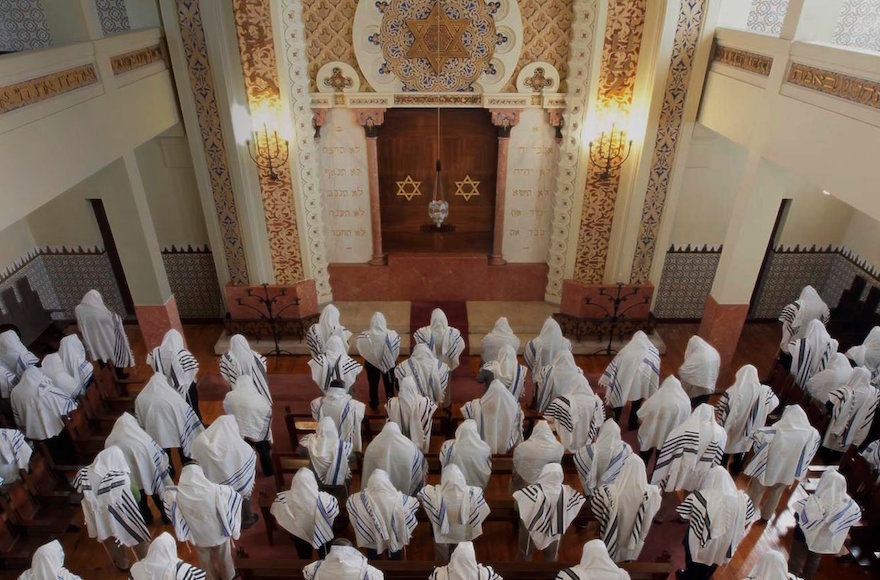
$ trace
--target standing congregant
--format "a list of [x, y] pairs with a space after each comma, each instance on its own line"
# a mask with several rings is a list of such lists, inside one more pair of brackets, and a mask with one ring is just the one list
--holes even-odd
[[254, 447], [259, 457], [263, 474], [271, 475], [275, 472], [271, 456], [271, 450], [273, 438], [271, 429], [272, 409], [271, 401], [262, 396], [255, 386], [252, 378], [248, 375], [241, 375], [231, 387], [231, 391], [226, 394], [223, 403], [223, 408], [226, 413], [234, 417], [238, 425], [239, 431], [244, 440]]
[[489, 446], [494, 454], [501, 454], [506, 453], [521, 441], [523, 436], [522, 426], [523, 418], [523, 412], [518, 402], [500, 381], [493, 381], [483, 396], [464, 404], [461, 409], [462, 415], [467, 419], [473, 419], [476, 423], [481, 437]]
[[175, 329], [170, 329], [164, 336], [160, 345], [147, 354], [147, 363], [152, 368], [154, 372], [163, 374], [168, 380], [169, 384], [176, 389], [192, 408], [201, 422], [202, 418], [198, 403], [199, 399], [197, 384], [197, 378], [199, 367], [198, 360], [185, 348], [183, 336]]
[[496, 321], [492, 330], [484, 336], [481, 342], [482, 352], [482, 361], [487, 362], [498, 360], [502, 347], [509, 346], [513, 351], [515, 356], [520, 346], [520, 340], [513, 331], [506, 317], [501, 317]]
[[190, 459], [192, 441], [205, 429], [191, 408], [185, 401], [168, 383], [163, 375], [156, 372], [135, 400], [135, 415], [141, 425], [151, 438], [170, 454], [170, 448], [177, 448], [180, 455], [181, 463], [185, 463]]
[[118, 376], [123, 376], [123, 369], [135, 366], [135, 361], [123, 325], [121, 317], [107, 308], [104, 304], [101, 294], [96, 290], [89, 290], [75, 309], [77, 325], [83, 337], [83, 341], [93, 361], [98, 361], [112, 365], [116, 370]]
[[231, 337], [229, 345], [229, 351], [220, 358], [220, 372], [230, 385], [234, 385], [239, 377], [243, 375], [249, 375], [258, 392], [271, 403], [272, 399], [270, 391], [266, 363], [266, 359], [259, 353], [252, 351], [247, 340], [244, 336], [238, 334]]
[[829, 308], [812, 286], [807, 285], [802, 290], [798, 299], [784, 308], [778, 318], [782, 323], [782, 339], [780, 343], [780, 348], [783, 353], [790, 353], [790, 343], [798, 340], [804, 337], [808, 326], [813, 320], [817, 320], [824, 325], [828, 323], [830, 316]]
[[331, 382], [338, 380], [342, 381], [347, 391], [350, 391], [357, 377], [363, 367], [347, 354], [347, 348], [339, 337], [334, 335], [330, 337], [326, 343], [324, 352], [308, 362], [313, 380], [322, 392], [326, 392], [330, 387]]
[[369, 404], [372, 409], [377, 409], [379, 405], [379, 399], [378, 390], [380, 378], [384, 384], [386, 400], [391, 399], [394, 395], [394, 371], [397, 359], [400, 353], [400, 336], [396, 331], [388, 329], [384, 315], [377, 311], [371, 318], [370, 328], [360, 334], [357, 338], [356, 345], [359, 353], [365, 360], [364, 366], [366, 371], [369, 387]]
[[444, 312], [437, 308], [432, 311], [430, 325], [419, 329], [413, 334], [414, 344], [426, 344], [438, 359], [449, 367], [451, 371], [456, 369], [459, 365], [459, 358], [464, 349], [464, 341], [459, 330], [450, 326]]
[[768, 416], [779, 404], [779, 400], [770, 387], [760, 383], [756, 368], [751, 365], [745, 365], [737, 371], [734, 385], [727, 389], [716, 406], [716, 419], [726, 432], [725, 456], [722, 460], [722, 466], [727, 464], [727, 456], [734, 455], [730, 473], [737, 475], [742, 469], [745, 459], [745, 455], [751, 447], [753, 434], [766, 424]]
[[614, 420], [619, 420], [626, 402], [633, 401], [629, 418], [629, 430], [635, 430], [638, 426], [637, 413], [642, 402], [656, 391], [659, 385], [660, 357], [658, 350], [643, 331], [637, 331], [632, 338], [616, 355], [599, 380], [599, 385], [606, 388], [605, 401], [614, 411]]
[[539, 335], [526, 344], [523, 354], [525, 361], [534, 377], [546, 366], [550, 364], [561, 350], [572, 350], [571, 342], [563, 336], [561, 328], [553, 317], [549, 316], [545, 321]]
[[430, 444], [433, 421], [433, 416], [438, 407], [431, 399], [420, 394], [413, 377], [407, 376], [401, 380], [398, 396], [389, 400], [386, 406], [389, 421], [393, 421], [399, 425], [402, 433], [411, 439], [423, 453], [427, 452]]
[[381, 470], [385, 473], [384, 477], [389, 478], [395, 488], [408, 495], [414, 495], [424, 484], [427, 471], [427, 464], [423, 454], [417, 446], [408, 438], [401, 433], [400, 428], [396, 423], [390, 421], [385, 424], [382, 430], [371, 442], [364, 453], [361, 481], [369, 481], [370, 477], [374, 471]]
[[339, 310], [332, 304], [328, 304], [322, 311], [316, 324], [314, 324], [308, 329], [305, 340], [312, 357], [316, 358], [325, 351], [330, 338], [334, 336], [338, 337], [342, 342], [347, 353], [349, 339], [352, 333], [345, 328], [341, 323]]
[[416, 514], [419, 504], [417, 499], [401, 492], [391, 481], [388, 473], [379, 468], [365, 478], [366, 484], [362, 491], [351, 496], [347, 502], [347, 510], [356, 534], [358, 547], [367, 549], [370, 559], [376, 559], [387, 550], [389, 559], [401, 559], [402, 551], [409, 543], [417, 523]]
[[475, 486], [469, 486], [457, 466], [449, 465], [443, 469], [440, 485], [427, 485], [419, 492], [418, 496], [433, 528], [435, 551], [435, 558], [439, 561], [449, 561], [450, 547], [461, 542], [470, 542], [482, 535], [482, 524], [491, 511], [483, 498], [483, 489]]
[[440, 462], [443, 467], [454, 465], [458, 467], [462, 472], [468, 485], [476, 486], [484, 490], [492, 473], [491, 448], [481, 439], [476, 422], [471, 419], [465, 419], [457, 428], [454, 439], [447, 440], [442, 444], [439, 454]]
[[411, 355], [407, 360], [396, 367], [395, 372], [398, 383], [405, 377], [410, 376], [414, 379], [421, 394], [431, 399], [439, 405], [446, 407], [450, 404], [451, 398], [448, 387], [450, 370], [447, 365], [436, 357], [426, 344], [417, 344], [413, 349]]
[[293, 478], [290, 489], [277, 494], [270, 510], [278, 525], [292, 535], [299, 560], [310, 559], [313, 553], [313, 549], [318, 551], [320, 557], [324, 559], [329, 549], [329, 545], [334, 536], [333, 523], [339, 512], [338, 500], [329, 493], [320, 491], [314, 473], [308, 469], [298, 469]]
[[720, 355], [716, 349], [702, 338], [696, 335], [691, 337], [687, 345], [683, 362], [679, 369], [679, 375], [681, 379], [681, 386], [691, 399], [693, 408], [708, 401], [710, 396], [714, 393], [720, 370]]

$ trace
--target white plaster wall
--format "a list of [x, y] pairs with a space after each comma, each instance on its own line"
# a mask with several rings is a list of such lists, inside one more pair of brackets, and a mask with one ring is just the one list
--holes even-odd
[[785, 246], [839, 246], [844, 238], [854, 210], [847, 204], [832, 196], [823, 194], [820, 189], [808, 185], [792, 184], [791, 188], [783, 196], [793, 199], [777, 243]]
[[128, 185], [123, 181], [114, 179], [112, 173], [102, 170], [56, 197], [27, 216], [26, 221], [38, 246], [43, 247], [48, 246], [85, 247], [104, 246], [94, 214], [87, 199], [92, 198], [101, 198], [105, 195]]
[[853, 210], [851, 219], [843, 238], [843, 245], [865, 259], [875, 267], [880, 266], [880, 222], [861, 212]]
[[126, 0], [125, 3], [130, 25], [132, 30], [147, 28], [157, 27], [161, 25], [161, 20], [159, 11], [158, 0]]
[[36, 245], [35, 241], [26, 220], [21, 220], [12, 224], [8, 227], [0, 231], [0, 274], [9, 267], [18, 259], [22, 257]]

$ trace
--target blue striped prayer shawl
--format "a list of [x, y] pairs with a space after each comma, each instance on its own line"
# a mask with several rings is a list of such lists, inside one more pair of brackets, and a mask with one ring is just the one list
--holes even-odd
[[[397, 551], [405, 546], [409, 539], [398, 536], [398, 528], [397, 515], [392, 513], [391, 522], [383, 522], [378, 515], [367, 493], [359, 492], [350, 497], [347, 502], [348, 513], [357, 537], [359, 547], [377, 547], [381, 551], [385, 545], [391, 551]], [[404, 520], [403, 524], [410, 535], [417, 525], [416, 512], [420, 503], [415, 498], [400, 494], [399, 498], [404, 514]]]
[[191, 407], [187, 407], [184, 412], [184, 419], [185, 423], [182, 427], [180, 435], [180, 448], [186, 456], [190, 456], [190, 452], [192, 443], [199, 434], [203, 431], [204, 427]]
[[[230, 353], [226, 353], [221, 357], [219, 370], [221, 374], [230, 384], [234, 384], [239, 375], [248, 374], [253, 380], [255, 388], [271, 403], [272, 399], [270, 391], [265, 359], [260, 355], [256, 353], [252, 353], [253, 357], [251, 361], [244, 361], [240, 362], [233, 359]], [[247, 369], [241, 369], [239, 364], [250, 363]]]
[[[119, 471], [109, 471], [97, 485], [97, 489], [94, 494], [97, 501], [102, 502], [115, 523], [112, 530], [113, 536], [126, 546], [132, 546], [143, 542], [150, 541], [151, 537], [130, 488], [130, 480], [126, 473]], [[74, 479], [73, 486], [81, 493], [93, 492], [94, 487], [90, 480], [88, 467], [81, 468]], [[109, 494], [119, 488], [123, 489], [114, 502], [109, 504]], [[95, 514], [95, 518], [100, 518], [102, 514]]]
[[433, 369], [426, 371], [427, 379], [423, 378], [419, 364], [412, 359], [409, 359], [396, 367], [395, 372], [396, 377], [401, 380], [407, 376], [412, 376], [415, 381], [420, 394], [431, 399], [438, 404], [442, 403], [445, 397], [445, 392], [448, 386], [449, 376], [449, 367], [440, 361], [436, 361], [435, 366], [439, 377], [439, 381], [434, 379]]
[[[760, 479], [767, 469], [770, 458], [770, 449], [778, 430], [773, 427], [767, 427], [758, 430], [754, 435], [753, 456], [745, 471], [748, 476]], [[798, 453], [798, 459], [793, 478], [799, 480], [805, 476], [811, 460], [820, 447], [821, 437], [814, 436], [810, 438]]]
[[[314, 526], [313, 535], [309, 542], [316, 550], [334, 540], [333, 523], [335, 519], [339, 514], [340, 510], [337, 499], [329, 494], [324, 492], [320, 492], [317, 499], [314, 516]], [[275, 501], [285, 506], [287, 505], [287, 492], [282, 492], [277, 494]]]
[[114, 330], [115, 337], [114, 348], [114, 358], [113, 363], [116, 368], [127, 368], [135, 366], [135, 362], [133, 354], [130, 347], [128, 339], [125, 333], [121, 317], [117, 314], [113, 312]]
[[[603, 486], [593, 494], [590, 501], [591, 511], [600, 524], [600, 538], [605, 542], [609, 555], [616, 561], [620, 561], [619, 556], [620, 544], [618, 518], [611, 515], [618, 513], [616, 504], [618, 500], [609, 486]], [[648, 503], [648, 495], [646, 491], [638, 509], [630, 537], [623, 540], [626, 544], [632, 543], [637, 544], [641, 541], [643, 528], [644, 528]]]
[[232, 474], [225, 480], [221, 482], [221, 485], [227, 485], [231, 487], [238, 493], [245, 497], [249, 496], [255, 481], [256, 453], [251, 453], [246, 461], [237, 471]]
[[[588, 444], [576, 453], [573, 457], [574, 462], [584, 486], [585, 493], [588, 495], [601, 486], [613, 484], [619, 475], [628, 457], [633, 453], [629, 445], [621, 440], [616, 451], [603, 471], [603, 467], [595, 465], [596, 453], [595, 444]], [[596, 488], [592, 488], [587, 484], [592, 480], [593, 471], [601, 472], [597, 479]]]
[[[396, 333], [387, 332], [385, 336], [384, 346], [382, 356], [380, 361], [379, 370], [384, 373], [391, 371], [395, 367], [397, 358], [400, 350], [400, 336]], [[356, 340], [365, 340], [369, 341], [372, 334], [368, 331], [362, 331]]]
[[[330, 384], [335, 380], [343, 380], [350, 373], [358, 373], [361, 365], [351, 358], [346, 355], [341, 355], [332, 361], [327, 354], [321, 354], [314, 359], [320, 366], [325, 368], [323, 384], [319, 386], [322, 392], [326, 392], [330, 388]], [[343, 358], [347, 359], [343, 364], [342, 360]]]

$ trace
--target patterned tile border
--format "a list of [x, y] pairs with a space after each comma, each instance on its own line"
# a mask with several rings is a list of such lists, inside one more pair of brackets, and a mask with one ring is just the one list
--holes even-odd
[[786, 80], [787, 84], [801, 87], [852, 102], [864, 106], [880, 110], [880, 82], [861, 78], [792, 61]]
[[108, 35], [124, 32], [131, 29], [125, 0], [94, 0], [95, 7], [98, 15], [103, 34]]
[[167, 68], [166, 51], [163, 43], [158, 44], [115, 56], [111, 57], [111, 65], [114, 75], [117, 76], [152, 64], [158, 62], [162, 62]]
[[652, 314], [661, 319], [700, 319], [703, 314], [706, 302], [711, 290], [721, 255], [721, 247], [705, 247], [692, 249], [689, 245], [685, 248], [670, 248], [666, 255], [662, 275], [659, 282]]
[[773, 58], [768, 56], [739, 49], [720, 45], [716, 43], [713, 47], [713, 51], [712, 62], [729, 66], [766, 77], [770, 75], [773, 62]]
[[474, 94], [476, 95], [429, 95], [431, 94], [421, 95], [416, 94], [412, 95], [394, 95], [394, 105], [464, 105], [481, 106], [483, 101], [482, 95]]
[[90, 63], [67, 69], [17, 83], [0, 87], [0, 114], [6, 113], [27, 106], [88, 86], [99, 83], [95, 65]]

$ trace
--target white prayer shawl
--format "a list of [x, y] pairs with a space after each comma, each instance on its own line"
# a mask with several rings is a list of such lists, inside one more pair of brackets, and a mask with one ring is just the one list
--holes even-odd
[[455, 370], [459, 365], [459, 358], [464, 349], [465, 344], [459, 330], [449, 326], [446, 315], [440, 308], [432, 310], [430, 325], [418, 329], [414, 334], [414, 344], [426, 344], [440, 361], [446, 364], [450, 370]]
[[427, 485], [417, 494], [433, 528], [434, 543], [445, 544], [454, 544], [464, 541], [471, 541], [482, 535], [482, 524], [490, 512], [490, 507], [486, 504], [481, 487], [468, 486], [461, 471], [453, 464], [442, 470], [440, 485]]
[[396, 331], [388, 329], [385, 317], [381, 312], [375, 312], [371, 319], [370, 328], [359, 334], [356, 341], [357, 351], [370, 364], [384, 373], [391, 371], [395, 366], [400, 352], [400, 336]]
[[780, 314], [778, 320], [782, 322], [782, 338], [780, 347], [783, 352], [789, 353], [790, 343], [803, 338], [808, 326], [812, 320], [819, 320], [823, 325], [828, 323], [830, 316], [829, 308], [812, 286], [807, 285], [803, 288], [797, 301], [786, 306]]
[[496, 322], [492, 330], [484, 336], [481, 342], [482, 352], [482, 360], [485, 362], [496, 361], [500, 356], [500, 352], [503, 347], [508, 346], [513, 350], [515, 358], [521, 343], [519, 338], [515, 335], [506, 317], [500, 317]]
[[517, 400], [521, 399], [524, 392], [524, 388], [527, 371], [527, 367], [519, 364], [515, 350], [509, 345], [502, 345], [497, 352], [497, 357], [484, 364], [482, 369], [492, 373], [493, 380], [498, 380], [506, 387]]
[[30, 459], [32, 455], [32, 450], [30, 446], [26, 441], [22, 432], [16, 429], [10, 429], [0, 428], [0, 477], [6, 482], [11, 482], [20, 479], [20, 471], [28, 469]]
[[23, 374], [19, 383], [12, 392], [10, 400], [16, 425], [22, 430], [27, 438], [33, 440], [43, 440], [51, 438], [59, 434], [64, 428], [62, 416], [69, 415], [77, 406], [74, 400], [55, 386], [51, 380], [36, 367], [30, 367]]
[[627, 402], [648, 398], [657, 391], [659, 384], [660, 358], [658, 349], [654, 346], [643, 331], [637, 331], [629, 342], [618, 353], [609, 365], [599, 380], [599, 385], [606, 388], [605, 401], [612, 408], [622, 408]]
[[346, 352], [348, 349], [348, 341], [352, 334], [340, 322], [340, 314], [338, 309], [332, 304], [328, 304], [322, 311], [319, 317], [319, 321], [308, 329], [306, 336], [306, 342], [311, 354], [312, 358], [316, 358], [321, 354], [325, 352], [327, 345], [331, 337], [335, 336], [339, 338], [343, 344]]
[[599, 431], [595, 442], [589, 443], [579, 450], [574, 456], [574, 462], [581, 480], [585, 494], [589, 496], [602, 486], [614, 483], [620, 474], [628, 458], [633, 452], [629, 444], [622, 440], [619, 425], [610, 417], [604, 422]]
[[270, 513], [274, 516], [279, 526], [318, 549], [334, 539], [333, 523], [339, 512], [338, 500], [329, 493], [319, 491], [318, 484], [312, 471], [308, 469], [299, 469], [294, 476], [289, 490], [278, 493], [270, 509]]
[[368, 481], [375, 470], [383, 470], [395, 487], [403, 493], [410, 495], [415, 494], [424, 484], [427, 471], [427, 463], [422, 452], [411, 440], [402, 434], [399, 427], [396, 423], [389, 421], [382, 430], [370, 443], [364, 452], [361, 481]]
[[420, 395], [414, 379], [409, 375], [400, 382], [398, 396], [392, 398], [387, 401], [386, 408], [388, 419], [398, 424], [402, 433], [411, 439], [423, 453], [427, 452], [430, 444], [432, 425], [432, 418], [438, 407], [430, 398]]
[[528, 485], [534, 484], [538, 479], [545, 466], [553, 463], [560, 464], [564, 453], [564, 446], [557, 441], [546, 421], [536, 422], [530, 437], [516, 446], [513, 452], [514, 472]]
[[177, 487], [168, 490], [164, 499], [165, 512], [170, 518], [178, 540], [192, 542], [195, 546], [204, 548], [218, 546], [232, 539], [236, 540], [240, 537], [242, 498], [231, 486], [212, 483], [205, 476], [200, 465], [190, 464], [183, 468]]
[[171, 534], [164, 532], [152, 541], [145, 558], [133, 564], [130, 570], [130, 580], [205, 580], [207, 576], [205, 571], [189, 564], [178, 558], [176, 542]]
[[861, 511], [858, 505], [846, 492], [846, 480], [836, 469], [827, 469], [819, 481], [815, 493], [796, 503], [794, 509], [798, 523], [805, 536], [808, 549], [812, 552], [823, 554], [837, 554], [842, 548], [850, 527], [857, 523], [861, 517]]
[[711, 470], [702, 488], [689, 495], [677, 509], [678, 516], [689, 521], [688, 533], [686, 539], [693, 561], [707, 565], [719, 565], [727, 563], [732, 557], [742, 539], [746, 535], [748, 525], [759, 517], [745, 492], [738, 491], [729, 473], [723, 467], [715, 465]]
[[496, 573], [493, 568], [477, 563], [472, 542], [460, 542], [452, 553], [448, 565], [435, 568], [428, 580], [502, 580], [501, 576]]
[[260, 394], [271, 403], [272, 399], [269, 384], [265, 357], [251, 350], [247, 341], [242, 335], [234, 335], [230, 340], [230, 350], [221, 357], [219, 369], [221, 374], [231, 385], [235, 384], [238, 378], [243, 375], [249, 375], [253, 380], [254, 385]]
[[358, 547], [372, 549], [381, 553], [385, 551], [394, 552], [400, 551], [409, 544], [414, 529], [417, 523], [416, 514], [419, 504], [417, 499], [401, 492], [394, 486], [385, 471], [377, 469], [368, 477], [366, 486], [362, 491], [351, 496], [347, 501], [347, 510], [354, 528]]
[[462, 406], [461, 411], [465, 419], [472, 419], [476, 422], [480, 436], [489, 446], [493, 454], [502, 454], [507, 453], [522, 440], [523, 435], [522, 430], [523, 412], [518, 402], [500, 381], [493, 381], [482, 397], [471, 401]]
[[468, 485], [476, 486], [484, 490], [489, 480], [492, 472], [491, 449], [480, 437], [476, 422], [470, 419], [465, 419], [457, 428], [454, 439], [448, 440], [442, 444], [439, 455], [441, 466], [456, 466], [461, 470]]
[[542, 550], [561, 537], [578, 514], [587, 498], [562, 482], [564, 477], [561, 465], [552, 463], [545, 466], [535, 483], [518, 491], [514, 492], [513, 496], [518, 508], [522, 522], [528, 530], [531, 541], [538, 550]]
[[120, 449], [125, 457], [130, 473], [131, 482], [139, 489], [150, 495], [157, 494], [164, 495], [167, 486], [171, 485], [172, 481], [169, 475], [170, 467], [168, 457], [162, 448], [142, 429], [133, 416], [125, 411], [116, 421], [111, 432], [105, 440], [105, 449], [114, 446]]
[[553, 427], [567, 451], [575, 452], [594, 440], [601, 426], [605, 420], [605, 410], [603, 401], [593, 393], [585, 377], [580, 376], [575, 379], [575, 386], [571, 393], [555, 398], [544, 412], [544, 417]]
[[749, 574], [744, 580], [802, 580], [802, 579], [788, 572], [788, 564], [784, 555], [780, 551], [771, 550], [764, 553], [759, 559]]
[[677, 378], [673, 375], [669, 375], [662, 383], [660, 389], [645, 401], [639, 409], [637, 414], [641, 423], [638, 432], [638, 442], [640, 450], [644, 451], [661, 447], [672, 430], [682, 424], [691, 415], [691, 408], [690, 399]]
[[652, 484], [660, 485], [664, 491], [686, 490], [691, 491], [701, 488], [704, 480], [711, 467], [720, 463], [726, 443], [726, 432], [716, 421], [713, 407], [707, 404], [702, 404], [697, 407], [686, 421], [672, 431], [661, 448], [652, 475]]
[[791, 344], [790, 353], [792, 357], [791, 372], [797, 384], [802, 388], [806, 386], [812, 376], [824, 369], [838, 348], [838, 341], [831, 338], [821, 321], [814, 319], [809, 323], [805, 336]]
[[256, 453], [241, 437], [235, 418], [230, 415], [221, 415], [192, 442], [192, 458], [198, 462], [207, 478], [217, 484], [230, 486], [244, 498], [250, 497], [255, 481]]
[[573, 391], [577, 385], [584, 383], [579, 379], [584, 376], [582, 369], [576, 365], [572, 353], [567, 350], [562, 350], [557, 354], [552, 363], [541, 370], [536, 381], [536, 408], [538, 412], [543, 413], [552, 401]]
[[157, 347], [147, 355], [147, 363], [155, 372], [163, 374], [174, 388], [186, 399], [191, 385], [196, 382], [199, 368], [198, 360], [185, 348], [182, 335], [175, 329], [171, 329], [164, 336], [161, 345]]
[[753, 436], [754, 442], [753, 456], [745, 469], [745, 474], [758, 480], [764, 486], [768, 487], [779, 484], [790, 485], [795, 481], [799, 481], [806, 475], [810, 462], [818, 449], [821, 438], [818, 431], [811, 426], [805, 412], [799, 405], [790, 405], [785, 408], [779, 421], [773, 425], [759, 429]]
[[779, 400], [770, 387], [760, 383], [756, 367], [749, 365], [745, 365], [737, 371], [734, 385], [725, 391], [716, 406], [716, 418], [727, 434], [725, 454], [746, 453], [751, 447], [752, 443], [751, 437], [757, 430], [765, 425], [769, 415], [779, 404]]
[[613, 484], [601, 487], [591, 496], [591, 510], [600, 523], [600, 536], [606, 545], [610, 556], [617, 562], [637, 560], [643, 547], [653, 519], [660, 507], [661, 492], [658, 486], [648, 484], [644, 463], [638, 455], [633, 454], [628, 457], [617, 479]]
[[824, 405], [828, 401], [828, 397], [831, 392], [839, 388], [846, 383], [849, 378], [853, 368], [846, 355], [836, 352], [831, 358], [825, 369], [814, 374], [806, 384], [806, 391], [812, 398]]
[[626, 571], [618, 567], [609, 554], [604, 542], [597, 538], [584, 544], [580, 564], [561, 571], [555, 580], [630, 580], [630, 575]]
[[436, 358], [428, 346], [424, 344], [418, 344], [414, 348], [409, 359], [395, 368], [395, 375], [399, 381], [408, 375], [413, 377], [421, 394], [432, 399], [435, 403], [442, 404], [446, 400], [450, 369], [445, 363]]
[[858, 365], [866, 367], [872, 373], [872, 383], [880, 389], [880, 326], [875, 326], [869, 333], [862, 344], [851, 348], [847, 351], [846, 356]]
[[19, 377], [27, 368], [39, 364], [39, 358], [28, 350], [19, 337], [15, 330], [10, 329], [0, 333], [0, 362], [3, 366], [12, 371]]
[[43, 374], [50, 378], [57, 389], [72, 399], [76, 399], [83, 394], [81, 383], [67, 372], [66, 368], [58, 353], [53, 353], [45, 356], [40, 367]]
[[37, 548], [32, 556], [31, 567], [18, 576], [18, 580], [82, 580], [80, 577], [70, 572], [63, 566], [65, 555], [62, 546], [58, 540], [52, 540], [52, 541]]
[[243, 374], [231, 387], [231, 391], [226, 394], [223, 403], [224, 412], [235, 417], [241, 436], [253, 442], [272, 441], [271, 421], [272, 417], [272, 404], [256, 388], [251, 377]]
[[352, 445], [352, 451], [360, 453], [362, 449], [361, 425], [365, 414], [365, 404], [355, 400], [342, 388], [330, 387], [323, 396], [313, 400], [310, 405], [313, 418], [319, 420], [325, 417], [331, 418], [336, 426], [341, 438]]
[[346, 390], [350, 390], [363, 367], [347, 354], [345, 346], [340, 338], [334, 335], [326, 343], [325, 351], [309, 361], [308, 364], [311, 370], [311, 377], [323, 394], [330, 388], [330, 383], [335, 380], [340, 380], [344, 383]]
[[844, 451], [851, 445], [861, 446], [869, 432], [880, 401], [880, 390], [870, 384], [870, 375], [866, 368], [857, 367], [853, 369], [847, 383], [829, 394], [829, 401], [833, 406], [832, 418], [824, 437], [823, 445], [831, 450]]
[[553, 317], [549, 316], [545, 321], [539, 335], [526, 344], [523, 354], [525, 361], [533, 376], [552, 362], [558, 353], [563, 350], [571, 351], [571, 342], [563, 336], [561, 328]]
[[683, 363], [679, 369], [679, 374], [683, 388], [689, 397], [696, 397], [714, 393], [720, 369], [720, 355], [717, 350], [702, 338], [696, 335], [691, 337], [687, 345]]
[[123, 453], [119, 448], [111, 446], [98, 453], [93, 463], [79, 471], [73, 485], [82, 495], [82, 506], [89, 537], [103, 541], [109, 538], [115, 538], [117, 543], [127, 547], [131, 547], [150, 540], [151, 536], [132, 492], [128, 466]]
[[77, 335], [73, 334], [63, 337], [60, 342], [58, 354], [61, 356], [68, 373], [79, 381], [82, 389], [85, 389], [92, 379], [94, 371], [92, 363], [87, 360], [85, 347]]
[[874, 471], [880, 472], [880, 440], [875, 440], [868, 445], [865, 450], [861, 452], [861, 456], [871, 465]]
[[356, 548], [349, 546], [333, 545], [326, 558], [312, 563], [303, 568], [303, 575], [306, 580], [383, 580], [384, 576], [381, 571], [369, 565], [367, 559]]
[[154, 441], [164, 449], [180, 448], [186, 457], [190, 456], [192, 442], [205, 429], [192, 409], [175, 389], [171, 387], [163, 375], [155, 373], [135, 400], [135, 415], [141, 425]]
[[93, 361], [109, 362], [116, 368], [126, 368], [134, 366], [135, 362], [128, 339], [125, 333], [121, 317], [117, 314], [107, 309], [100, 294], [95, 290], [91, 290], [86, 293], [81, 302], [75, 309], [75, 314], [79, 330], [83, 337], [83, 341]]
[[4, 399], [9, 399], [13, 388], [17, 385], [19, 378], [13, 369], [9, 369], [0, 361], [0, 396]]
[[320, 481], [325, 485], [336, 486], [344, 485], [350, 476], [349, 458], [352, 452], [352, 448], [350, 443], [340, 438], [335, 425], [330, 417], [325, 417], [319, 420], [315, 433], [304, 438], [302, 444], [308, 451], [312, 468]]

